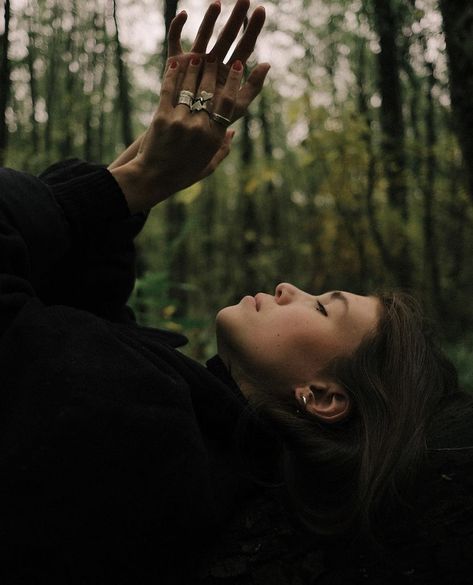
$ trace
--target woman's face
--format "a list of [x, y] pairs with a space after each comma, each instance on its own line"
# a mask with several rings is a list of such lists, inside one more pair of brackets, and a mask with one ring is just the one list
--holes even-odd
[[275, 389], [288, 390], [304, 384], [310, 384], [314, 378], [333, 358], [351, 354], [357, 347], [365, 335], [376, 327], [379, 318], [380, 304], [376, 297], [362, 296], [346, 292], [329, 292], [315, 296], [307, 293], [288, 283], [281, 283], [275, 288], [275, 296], [260, 292], [254, 297], [246, 296], [238, 304], [224, 308], [217, 315], [217, 338], [219, 354], [231, 369], [244, 379], [271, 384]]

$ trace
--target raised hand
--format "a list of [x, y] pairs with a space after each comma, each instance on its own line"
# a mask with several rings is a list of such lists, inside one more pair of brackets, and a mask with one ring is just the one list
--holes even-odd
[[[243, 35], [229, 60], [224, 65], [223, 60], [238, 34], [246, 18], [249, 7], [249, 0], [237, 0], [233, 10], [210, 53], [215, 57], [218, 65], [217, 78], [215, 89], [215, 101], [224, 86], [231, 64], [238, 60], [244, 65], [254, 49], [256, 41], [265, 21], [265, 12], [263, 7], [257, 7], [249, 20]], [[183, 11], [175, 17], [170, 26], [168, 37], [168, 66], [171, 59], [179, 62], [180, 76], [176, 87], [175, 104], [184, 74], [191, 59], [197, 55], [203, 59], [217, 19], [221, 10], [221, 3], [217, 0], [209, 6], [204, 16], [190, 52], [183, 53], [180, 40], [183, 27], [187, 19], [187, 14]], [[232, 122], [239, 119], [245, 112], [252, 101], [260, 92], [269, 69], [269, 64], [259, 64], [253, 69], [248, 78], [238, 92], [232, 118]], [[231, 140], [234, 133], [231, 129], [226, 135], [221, 146], [208, 166], [195, 181], [199, 180], [212, 173], [229, 152]], [[107, 168], [111, 170], [129, 162], [136, 156], [145, 133], [143, 133]]]
[[[244, 63], [251, 53], [264, 21], [264, 8], [257, 8], [250, 19], [245, 32], [227, 64], [223, 64], [222, 60], [233, 42], [246, 16], [249, 4], [248, 0], [237, 0], [234, 10], [210, 53], [204, 54], [220, 10], [220, 2], [215, 2], [207, 10], [193, 46], [194, 51], [183, 54], [180, 44], [180, 36], [186, 17], [185, 13], [178, 14], [170, 26], [169, 41], [170, 54], [162, 86], [159, 105], [149, 129], [108, 168], [121, 186], [132, 213], [150, 208], [177, 191], [187, 187], [213, 172], [229, 151], [233, 130], [227, 130], [227, 125], [242, 115], [261, 90], [269, 65], [263, 64], [256, 67], [242, 86]], [[198, 95], [213, 94], [211, 109], [195, 112], [191, 102], [186, 105], [182, 103], [182, 90], [193, 96]]]

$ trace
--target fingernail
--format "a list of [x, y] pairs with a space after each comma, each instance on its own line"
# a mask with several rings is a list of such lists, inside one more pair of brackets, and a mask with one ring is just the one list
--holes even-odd
[[221, 8], [221, 4], [220, 0], [215, 0], [214, 4], [218, 6], [220, 8]]
[[232, 68], [237, 71], [241, 71], [243, 67], [242, 64], [240, 60], [236, 60], [233, 64]]
[[169, 65], [170, 69], [176, 69], [178, 64], [178, 62], [176, 60], [172, 60]]
[[209, 63], [215, 63], [216, 59], [215, 55], [214, 54], [210, 54], [206, 56], [206, 62]]
[[191, 64], [197, 66], [195, 65], [199, 65], [201, 62], [201, 58], [196, 56], [191, 59]]

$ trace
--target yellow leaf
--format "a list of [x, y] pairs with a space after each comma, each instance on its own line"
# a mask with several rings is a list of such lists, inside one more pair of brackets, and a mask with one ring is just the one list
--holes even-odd
[[255, 192], [258, 188], [260, 184], [260, 178], [252, 177], [254, 178], [249, 179], [246, 184], [244, 190], [245, 194], [251, 194]]
[[177, 332], [181, 332], [183, 328], [181, 324], [171, 321], [165, 323], [165, 328], [171, 331]]
[[189, 205], [195, 201], [202, 191], [202, 184], [199, 182], [182, 191], [178, 193], [176, 197], [177, 201], [186, 205]]
[[164, 307], [162, 311], [163, 317], [166, 319], [168, 319], [172, 317], [176, 310], [176, 307], [173, 305], [169, 305], [165, 307]]

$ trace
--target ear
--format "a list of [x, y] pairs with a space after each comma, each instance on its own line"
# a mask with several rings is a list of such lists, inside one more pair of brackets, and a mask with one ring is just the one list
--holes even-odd
[[338, 422], [346, 418], [351, 410], [352, 400], [346, 389], [334, 382], [318, 381], [317, 382], [295, 388], [294, 392], [297, 400], [305, 411], [313, 415], [322, 421], [328, 423], [333, 423]]

